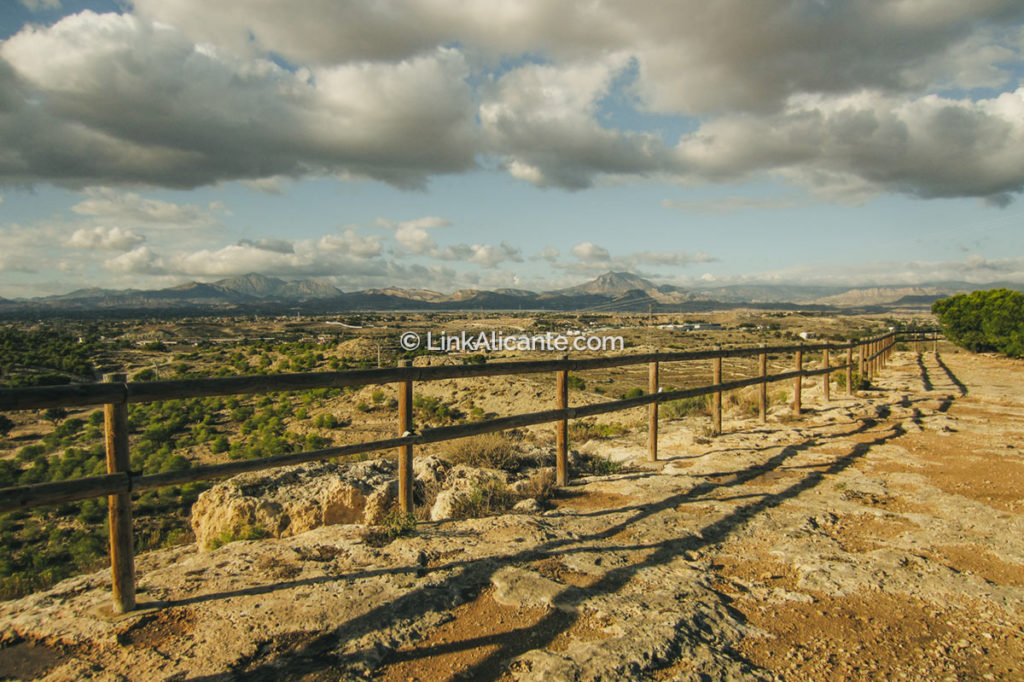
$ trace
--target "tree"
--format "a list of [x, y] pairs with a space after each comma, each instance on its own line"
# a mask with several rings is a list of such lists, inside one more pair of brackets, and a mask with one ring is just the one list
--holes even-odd
[[15, 426], [14, 422], [5, 415], [0, 414], [0, 436], [6, 437], [8, 434]]
[[51, 422], [55, 427], [68, 416], [67, 410], [58, 407], [56, 408], [50, 408], [45, 411], [43, 415], [46, 420]]
[[978, 352], [998, 352], [1013, 357], [1024, 356], [1024, 293], [1007, 289], [994, 289], [958, 295], [937, 301], [932, 305], [932, 311], [938, 318], [948, 340], [967, 349]]

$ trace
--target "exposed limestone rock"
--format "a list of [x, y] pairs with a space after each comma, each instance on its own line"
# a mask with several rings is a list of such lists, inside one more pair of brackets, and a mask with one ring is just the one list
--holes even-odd
[[191, 523], [200, 547], [210, 547], [218, 536], [231, 537], [242, 533], [247, 528], [258, 528], [271, 537], [287, 537], [325, 525], [360, 523], [378, 523], [383, 519], [395, 498], [395, 464], [386, 460], [371, 460], [349, 465], [318, 463], [240, 475], [217, 485], [202, 494], [193, 507]]
[[447, 520], [455, 517], [460, 502], [469, 498], [476, 489], [490, 485], [507, 486], [508, 474], [503, 471], [491, 469], [482, 469], [461, 465], [456, 465], [449, 470], [444, 489], [437, 495], [430, 512], [430, 520], [435, 521]]

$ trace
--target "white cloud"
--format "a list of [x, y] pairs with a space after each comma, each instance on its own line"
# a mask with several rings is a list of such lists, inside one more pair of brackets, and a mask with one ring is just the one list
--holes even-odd
[[218, 222], [213, 212], [224, 209], [221, 205], [215, 203], [205, 208], [191, 204], [181, 204], [146, 198], [135, 193], [123, 192], [108, 187], [86, 188], [85, 193], [88, 198], [72, 206], [71, 210], [77, 214], [105, 220], [155, 227], [186, 228], [209, 228]]
[[284, 193], [283, 184], [283, 178], [276, 176], [272, 177], [242, 180], [243, 185], [252, 190], [261, 193], [271, 195], [281, 195]]
[[530, 64], [506, 73], [489, 89], [480, 108], [481, 125], [490, 149], [504, 158], [506, 167], [512, 175], [537, 185], [581, 189], [590, 186], [597, 173], [646, 175], [663, 169], [668, 161], [667, 151], [660, 137], [654, 134], [605, 129], [595, 119], [598, 100], [609, 92], [613, 80], [629, 63], [628, 55], [618, 54], [595, 61], [561, 66]]
[[[244, 0], [136, 0], [123, 14], [82, 11], [50, 26], [28, 25], [0, 45], [0, 183], [52, 182], [71, 186], [138, 184], [185, 188], [238, 179], [256, 191], [279, 192], [283, 180], [311, 175], [377, 179], [402, 187], [423, 187], [431, 175], [465, 172], [497, 159], [512, 176], [537, 185], [581, 190], [596, 183], [655, 177], [686, 182], [728, 182], [757, 173], [776, 173], [833, 200], [858, 201], [874, 192], [898, 192], [924, 197], [979, 196], [1001, 204], [1024, 187], [1024, 170], [1012, 151], [1019, 146], [1020, 122], [1019, 91], [977, 100], [977, 88], [1019, 88], [1024, 8], [1020, 0], [913, 0], [835, 3], [786, 0], [694, 0], [640, 4], [624, 0], [566, 3], [532, 0], [493, 4], [443, 0], [255, 2]], [[650, 131], [652, 112], [698, 128], [677, 142]], [[411, 227], [402, 237], [421, 254], [437, 248], [428, 235]], [[30, 6], [50, 5], [53, 0], [25, 0]]]
[[736, 180], [758, 170], [781, 170], [796, 180], [815, 187], [815, 180], [827, 179], [826, 189], [845, 179], [856, 186], [865, 183], [876, 191], [904, 192], [924, 197], [987, 196], [1020, 191], [1024, 184], [1024, 169], [1019, 150], [1024, 147], [1024, 87], [1016, 91], [975, 102], [929, 95], [911, 100], [897, 100], [878, 92], [863, 92], [843, 98], [808, 96], [794, 98], [787, 110], [775, 116], [755, 119], [746, 114], [721, 117], [682, 139], [675, 152], [681, 165], [697, 176]]
[[706, 253], [702, 252], [689, 253], [681, 251], [671, 252], [660, 252], [645, 251], [632, 254], [622, 260], [632, 264], [641, 264], [659, 266], [682, 266], [697, 263], [707, 263], [716, 260]]
[[419, 186], [429, 174], [463, 171], [474, 166], [473, 108], [465, 58], [456, 50], [439, 47], [397, 63], [347, 62], [289, 72], [264, 57], [236, 57], [212, 44], [197, 44], [169, 24], [151, 23], [130, 14], [96, 14], [86, 10], [47, 27], [29, 25], [0, 45], [0, 84], [7, 114], [0, 122], [0, 136], [8, 152], [0, 159], [0, 179], [30, 183], [42, 179], [68, 184], [140, 182], [176, 187], [192, 187], [222, 180], [337, 173], [376, 178], [402, 186]]
[[478, 264], [490, 268], [494, 267], [505, 261], [519, 262], [523, 261], [521, 250], [506, 241], [502, 241], [498, 246], [487, 244], [459, 244], [432, 251], [431, 255], [442, 260], [462, 261]]
[[425, 254], [436, 250], [437, 246], [435, 241], [429, 234], [428, 230], [452, 225], [450, 221], [436, 216], [429, 216], [407, 221], [394, 222], [383, 218], [378, 218], [376, 222], [379, 226], [395, 230], [395, 240], [403, 247], [415, 254]]
[[124, 251], [128, 251], [141, 244], [145, 240], [130, 230], [126, 230], [119, 227], [108, 227], [81, 228], [75, 231], [65, 243], [69, 247], [79, 249], [94, 249]]
[[167, 273], [163, 260], [159, 257], [147, 246], [142, 246], [107, 260], [104, 264], [108, 270], [119, 273], [132, 274], [159, 275]]
[[597, 262], [607, 262], [611, 260], [609, 250], [588, 241], [580, 243], [572, 247], [571, 252], [575, 257], [581, 261], [588, 263]]
[[294, 246], [290, 241], [272, 238], [264, 238], [254, 241], [247, 239], [239, 240], [238, 246], [254, 248], [277, 253], [288, 254], [294, 253]]
[[531, 260], [544, 260], [552, 263], [556, 262], [560, 254], [559, 249], [551, 246], [547, 246], [539, 252], [531, 256]]
[[380, 238], [375, 236], [365, 237], [358, 234], [354, 230], [350, 229], [344, 232], [343, 236], [331, 235], [324, 235], [318, 242], [318, 248], [327, 251], [341, 252], [357, 258], [372, 258], [380, 255], [382, 251]]

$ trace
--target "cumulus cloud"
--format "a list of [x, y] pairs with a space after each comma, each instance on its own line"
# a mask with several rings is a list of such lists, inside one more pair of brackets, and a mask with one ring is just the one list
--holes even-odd
[[502, 241], [500, 245], [478, 244], [468, 245], [463, 243], [432, 251], [433, 256], [442, 260], [460, 261], [474, 263], [488, 267], [493, 267], [506, 261], [519, 262], [523, 261], [521, 250], [506, 241]]
[[[423, 187], [430, 175], [465, 172], [495, 160], [512, 176], [539, 186], [582, 190], [599, 182], [654, 177], [686, 182], [728, 182], [757, 173], [774, 172], [831, 199], [856, 201], [879, 191], [930, 197], [977, 196], [999, 205], [1024, 187], [1024, 166], [1011, 156], [1020, 143], [1019, 74], [1024, 6], [1017, 0], [932, 0], [826, 3], [809, 0], [688, 0], [640, 5], [626, 0], [562, 3], [534, 0], [495, 4], [445, 0], [254, 2], [243, 0], [136, 0], [125, 14], [80, 12], [48, 26], [28, 25], [0, 46], [0, 183], [51, 182], [73, 186], [137, 183], [184, 188], [238, 179], [257, 191], [278, 192], [283, 179], [314, 175], [381, 180], [404, 188]], [[670, 140], [644, 121], [647, 114], [673, 117], [691, 132]], [[437, 248], [424, 233], [409, 228], [403, 236], [421, 254]], [[37, 7], [54, 0], [24, 0]]]
[[380, 238], [375, 236], [366, 237], [357, 234], [355, 230], [347, 229], [342, 236], [334, 235], [325, 235], [317, 242], [317, 248], [325, 251], [345, 253], [356, 258], [372, 258], [380, 255], [382, 251]]
[[397, 63], [349, 62], [288, 71], [265, 57], [239, 58], [211, 44], [196, 43], [170, 24], [148, 22], [131, 14], [96, 14], [85, 10], [47, 27], [29, 25], [0, 45], [0, 91], [4, 91], [0, 135], [7, 152], [0, 160], [0, 179], [22, 183], [43, 179], [69, 184], [141, 182], [174, 187], [192, 187], [228, 179], [249, 179], [317, 173], [346, 173], [409, 186], [421, 185], [429, 174], [462, 171], [473, 166], [473, 110], [465, 60], [458, 51], [440, 47]]
[[125, 230], [119, 227], [95, 227], [91, 228], [81, 228], [75, 231], [65, 243], [69, 247], [79, 249], [99, 249], [104, 250], [127, 251], [141, 244], [145, 239], [130, 230]]
[[505, 159], [505, 166], [512, 175], [537, 185], [579, 189], [589, 187], [597, 173], [645, 175], [665, 168], [670, 161], [660, 136], [650, 133], [610, 130], [601, 126], [595, 117], [599, 99], [608, 93], [614, 77], [630, 63], [626, 55], [615, 55], [599, 61], [561, 66], [534, 64], [524, 66], [503, 75], [489, 91], [480, 107], [481, 126], [491, 150]]
[[113, 272], [128, 274], [162, 275], [168, 272], [162, 259], [147, 246], [143, 246], [109, 259], [104, 264], [107, 269]]
[[77, 214], [105, 220], [159, 227], [194, 228], [207, 228], [217, 223], [214, 212], [223, 210], [223, 206], [215, 201], [205, 208], [191, 204], [179, 204], [153, 199], [145, 198], [135, 193], [123, 192], [107, 187], [87, 188], [84, 193], [88, 198], [72, 206], [71, 210]]
[[435, 216], [430, 216], [412, 220], [395, 222], [379, 217], [376, 222], [379, 226], [395, 230], [395, 239], [402, 247], [415, 254], [422, 254], [435, 251], [437, 247], [436, 243], [429, 233], [428, 229], [450, 226], [451, 221]]
[[848, 178], [853, 185], [928, 197], [987, 196], [1020, 191], [1024, 184], [1024, 168], [1019, 151], [1024, 145], [1024, 88], [975, 102], [929, 95], [911, 100], [897, 100], [878, 92], [863, 92], [841, 98], [813, 96], [795, 97], [786, 110], [774, 116], [754, 118], [749, 115], [729, 115], [707, 123], [696, 132], [683, 138], [674, 151], [681, 165], [697, 176], [736, 180], [756, 171], [779, 170], [812, 187], [824, 178], [826, 189]]
[[531, 260], [543, 260], [552, 263], [556, 262], [560, 254], [560, 250], [551, 246], [547, 246], [539, 252], [531, 256]]
[[571, 252], [578, 260], [585, 262], [606, 262], [611, 260], [610, 253], [607, 249], [588, 241], [577, 244], [572, 247]]
[[277, 253], [286, 254], [290, 254], [294, 253], [294, 246], [290, 241], [271, 238], [264, 238], [254, 241], [247, 239], [239, 240], [238, 245], [243, 247], [260, 249]]

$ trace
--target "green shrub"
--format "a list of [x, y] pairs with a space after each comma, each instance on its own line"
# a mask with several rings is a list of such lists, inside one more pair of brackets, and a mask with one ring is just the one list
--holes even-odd
[[[852, 378], [853, 390], [867, 390], [870, 386], [870, 382], [857, 371], [853, 371], [851, 375]], [[836, 383], [838, 389], [846, 389], [846, 376], [845, 372], [836, 373]]]
[[622, 467], [622, 463], [614, 461], [607, 457], [602, 457], [598, 455], [581, 455], [575, 468], [580, 474], [601, 475], [609, 475], [618, 472]]
[[710, 414], [710, 395], [702, 395], [668, 401], [662, 404], [659, 409], [659, 415], [669, 419], [676, 419], [689, 416]]
[[581, 377], [572, 374], [568, 374], [567, 379], [568, 388], [575, 390], [585, 390], [586, 386], [585, 382]]
[[412, 534], [416, 528], [416, 518], [414, 514], [401, 511], [397, 506], [389, 511], [383, 520], [383, 526], [388, 537], [392, 539], [402, 536]]
[[246, 524], [236, 528], [219, 532], [208, 544], [206, 548], [212, 550], [232, 542], [246, 540], [257, 540], [268, 536], [267, 532], [260, 525], [254, 525]]
[[487, 479], [474, 485], [467, 496], [457, 499], [453, 506], [453, 513], [455, 518], [476, 518], [506, 512], [521, 499], [514, 492], [510, 491], [502, 481], [496, 477]]

